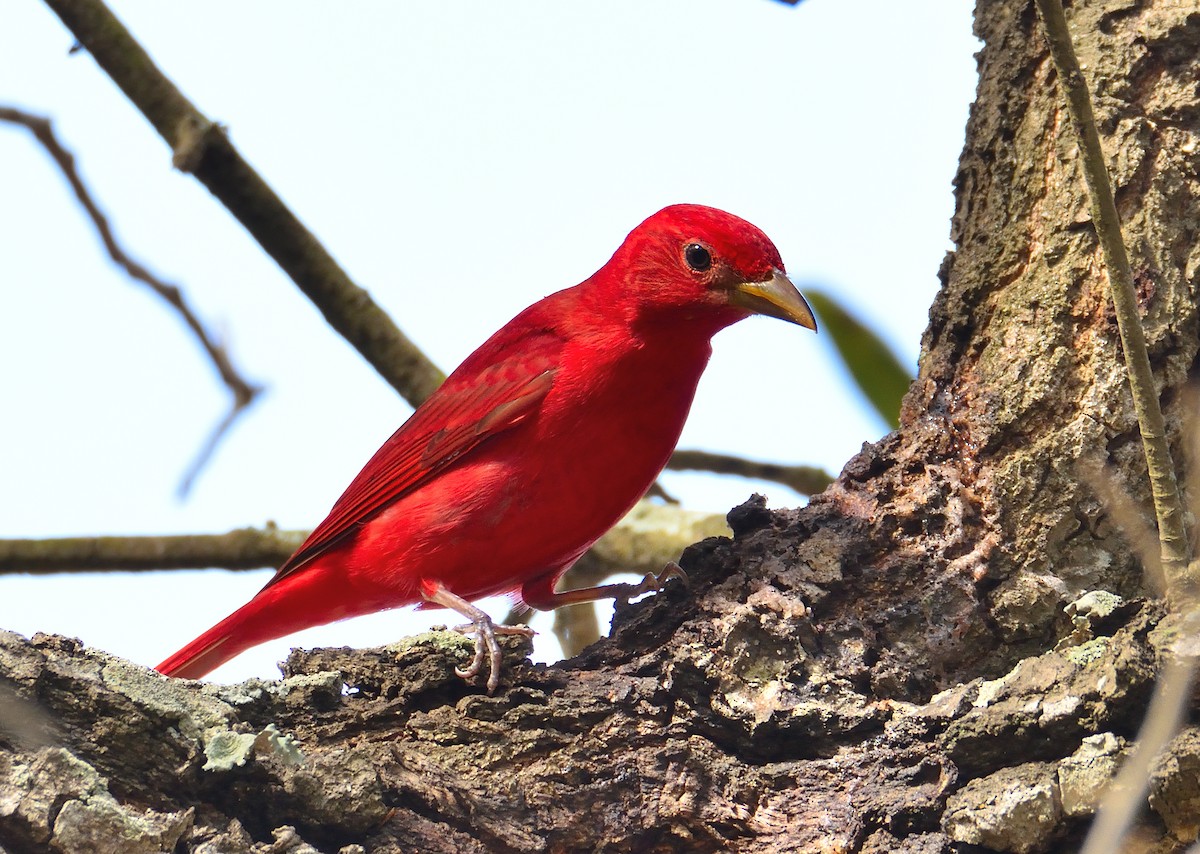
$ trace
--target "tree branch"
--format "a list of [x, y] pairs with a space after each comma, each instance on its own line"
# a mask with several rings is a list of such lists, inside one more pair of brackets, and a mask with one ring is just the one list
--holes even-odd
[[356, 286], [325, 249], [231, 144], [224, 130], [201, 113], [158, 68], [120, 22], [100, 0], [46, 0], [48, 4], [98, 64], [126, 94], [173, 149], [176, 168], [190, 172], [217, 197], [318, 308], [332, 327], [352, 344], [388, 383], [415, 407], [443, 381], [444, 375], [402, 332], [366, 291]]
[[269, 526], [264, 529], [245, 528], [214, 535], [70, 537], [66, 538], [0, 540], [0, 573], [49, 574], [114, 570], [129, 571], [150, 571], [215, 567], [233, 570], [246, 570], [278, 565], [299, 547], [307, 533], [303, 531], [281, 531]]
[[186, 495], [195, 478], [210, 458], [222, 438], [241, 414], [251, 405], [262, 390], [261, 386], [248, 382], [233, 365], [225, 349], [215, 341], [188, 304], [180, 288], [157, 277], [121, 247], [107, 219], [79, 174], [73, 154], [62, 145], [55, 134], [49, 119], [9, 107], [0, 106], [0, 120], [26, 127], [57, 164], [95, 228], [110, 258], [126, 271], [129, 276], [147, 286], [176, 310], [204, 349], [221, 379], [232, 394], [231, 408], [214, 430], [181, 482], [180, 493]]
[[672, 455], [667, 467], [673, 470], [698, 470], [773, 481], [781, 483], [804, 495], [812, 495], [822, 492], [832, 481], [831, 476], [819, 467], [760, 462], [727, 455], [697, 450], [677, 450]]
[[[43, 574], [113, 570], [144, 571], [208, 568], [243, 570], [277, 566], [296, 550], [307, 535], [307, 531], [282, 531], [268, 525], [265, 529], [246, 528], [213, 535], [76, 537], [43, 539], [0, 539], [0, 574]], [[643, 502], [597, 543], [581, 562], [580, 575], [574, 580], [589, 583], [617, 572], [658, 572], [687, 546], [707, 536], [729, 534], [721, 516]]]

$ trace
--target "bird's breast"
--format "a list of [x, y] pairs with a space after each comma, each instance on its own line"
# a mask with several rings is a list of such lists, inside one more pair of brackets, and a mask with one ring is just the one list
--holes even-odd
[[538, 413], [488, 440], [423, 487], [393, 505], [364, 529], [364, 539], [373, 539], [372, 554], [385, 557], [396, 568], [398, 584], [419, 577], [441, 580], [456, 594], [469, 598], [516, 588], [525, 581], [566, 567], [616, 522], [643, 496], [666, 462], [679, 437], [708, 351], [682, 364], [677, 351], [667, 362], [639, 350], [598, 354], [589, 359], [568, 349]]
[[570, 502], [581, 518], [587, 518], [593, 540], [610, 527], [645, 493], [666, 463], [680, 436], [709, 352], [706, 340], [703, 347], [659, 353], [641, 348], [579, 360], [591, 368], [572, 370], [569, 352], [533, 428], [539, 470], [561, 502]]

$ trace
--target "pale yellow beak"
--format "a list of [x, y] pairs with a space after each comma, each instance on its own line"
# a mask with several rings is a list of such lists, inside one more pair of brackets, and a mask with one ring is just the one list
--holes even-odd
[[730, 293], [729, 301], [733, 304], [755, 313], [773, 317], [798, 324], [815, 332], [817, 327], [814, 315], [805, 299], [782, 271], [774, 270], [772, 277], [761, 282], [747, 282], [736, 285]]

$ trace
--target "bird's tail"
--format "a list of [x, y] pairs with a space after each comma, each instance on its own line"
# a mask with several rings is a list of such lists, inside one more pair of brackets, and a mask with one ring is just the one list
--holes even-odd
[[155, 669], [164, 675], [182, 678], [199, 679], [249, 647], [250, 643], [234, 641], [237, 636], [235, 627], [239, 624], [241, 609], [214, 626], [157, 665]]
[[168, 676], [198, 679], [253, 646], [306, 628], [331, 622], [361, 612], [338, 606], [341, 597], [331, 595], [330, 584], [333, 580], [315, 567], [308, 567], [305, 571], [261, 590], [253, 599], [160, 663], [155, 669]]
[[264, 605], [261, 594], [206, 631], [159, 664], [154, 668], [167, 676], [192, 679], [199, 679], [247, 649], [259, 643], [287, 633], [288, 630], [264, 632], [254, 624], [260, 620]]

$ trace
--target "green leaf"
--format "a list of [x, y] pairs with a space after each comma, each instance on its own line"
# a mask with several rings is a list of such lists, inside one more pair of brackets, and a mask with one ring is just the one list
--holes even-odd
[[897, 427], [901, 400], [913, 379], [898, 357], [879, 335], [863, 323], [834, 298], [820, 290], [804, 288], [804, 294], [818, 318], [820, 331], [827, 332], [834, 348], [865, 398], [891, 428]]

